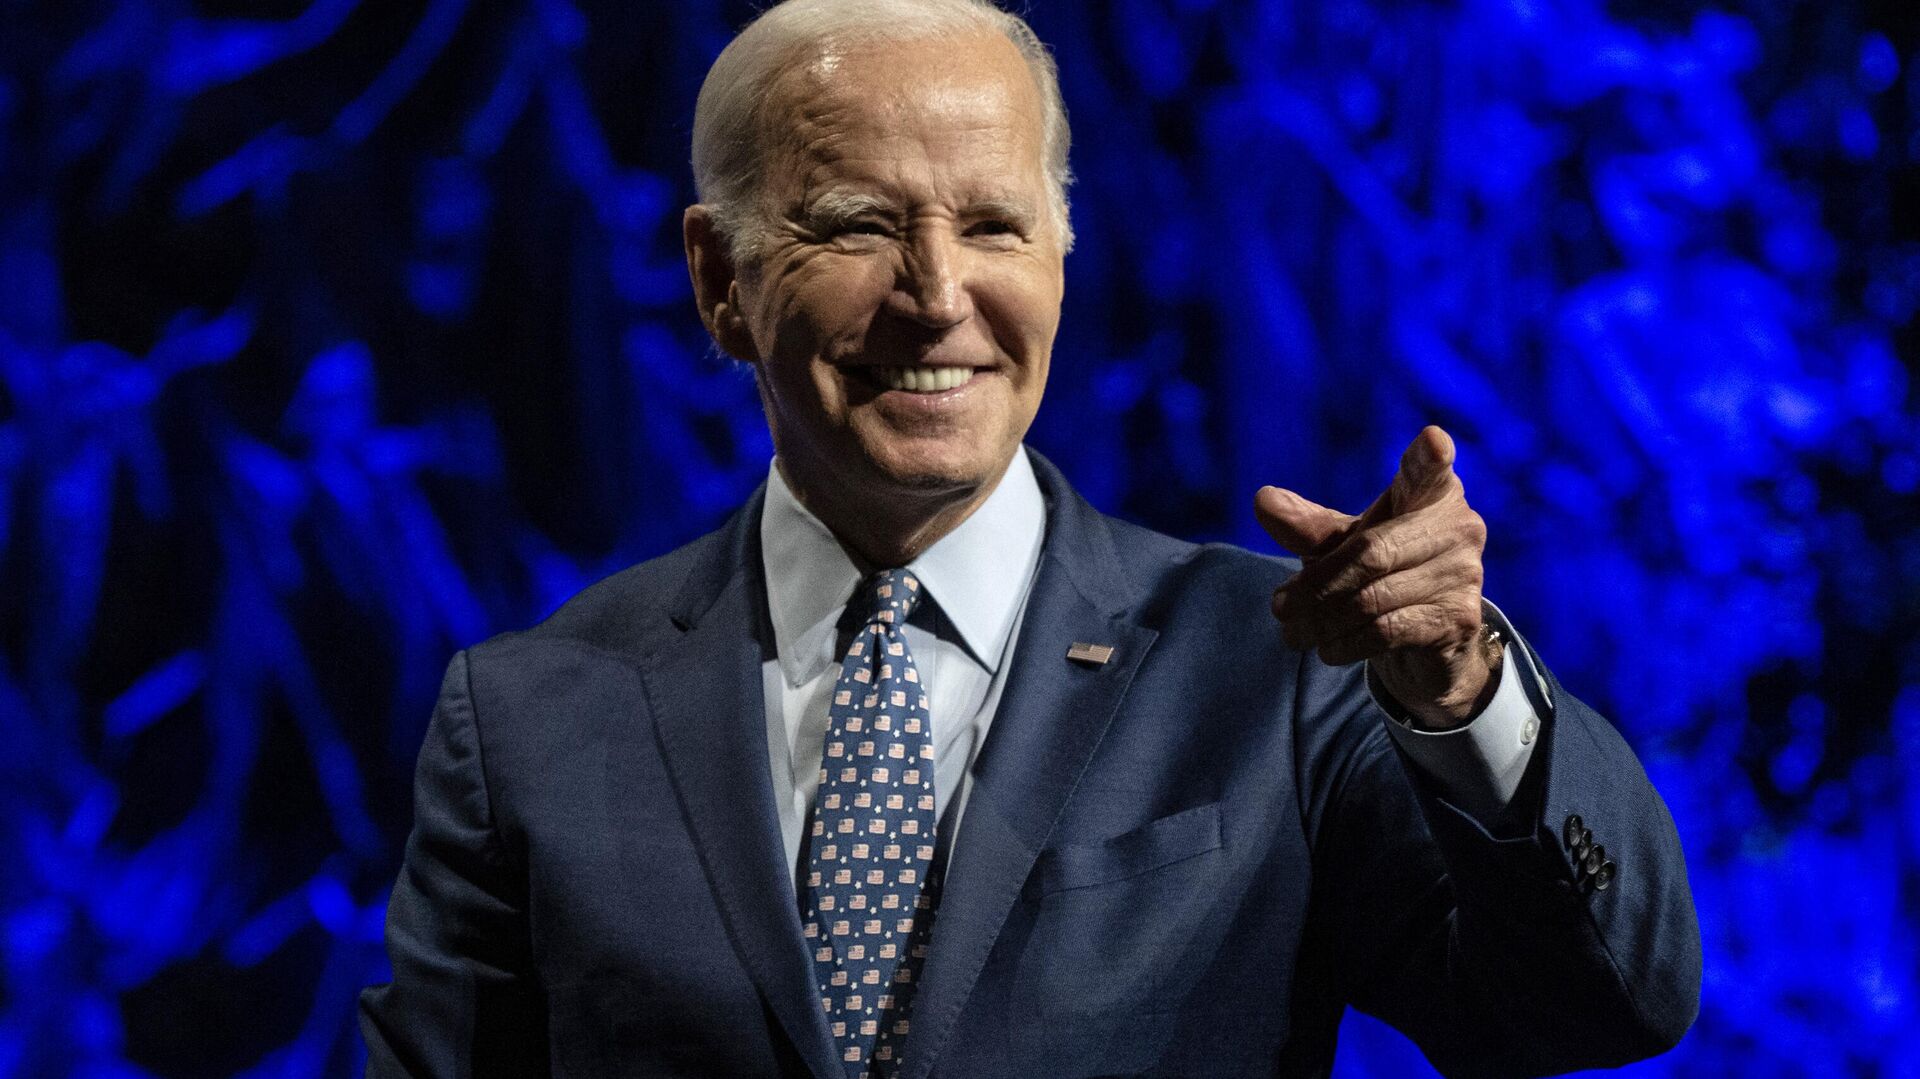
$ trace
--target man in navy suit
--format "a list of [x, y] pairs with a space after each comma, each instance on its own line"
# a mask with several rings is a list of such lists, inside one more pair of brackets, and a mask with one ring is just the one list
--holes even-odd
[[[694, 162], [701, 200], [684, 215], [688, 263], [701, 316], [720, 349], [752, 366], [778, 454], [765, 485], [720, 531], [589, 588], [541, 626], [473, 647], [454, 658], [418, 765], [416, 823], [388, 916], [394, 980], [362, 998], [371, 1075], [1217, 1076], [1326, 1074], [1342, 1009], [1356, 1005], [1400, 1027], [1448, 1074], [1524, 1075], [1621, 1063], [1671, 1047], [1696, 1014], [1699, 940], [1675, 829], [1631, 752], [1606, 721], [1566, 693], [1479, 592], [1484, 525], [1466, 502], [1443, 431], [1417, 435], [1386, 492], [1357, 518], [1266, 487], [1253, 510], [1305, 563], [1178, 541], [1099, 515], [1023, 439], [1041, 400], [1065, 277], [1067, 132], [1050, 59], [1022, 21], [973, 0], [789, 0], [743, 30], [710, 71], [695, 117]], [[871, 825], [874, 869], [872, 894], [838, 862]], [[891, 688], [896, 716], [862, 712], [855, 683]]]

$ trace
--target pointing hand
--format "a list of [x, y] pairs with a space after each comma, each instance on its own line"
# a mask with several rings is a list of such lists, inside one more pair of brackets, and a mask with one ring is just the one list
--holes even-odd
[[1274, 591], [1273, 610], [1290, 647], [1315, 650], [1323, 662], [1336, 666], [1368, 660], [1391, 697], [1430, 727], [1463, 725], [1484, 706], [1496, 682], [1480, 643], [1485, 522], [1466, 502], [1462, 484], [1452, 467], [1455, 451], [1451, 438], [1437, 426], [1423, 428], [1403, 454], [1391, 485], [1359, 516], [1346, 515], [1279, 487], [1261, 487], [1254, 499], [1255, 514], [1271, 537], [1303, 558], [1303, 570]]

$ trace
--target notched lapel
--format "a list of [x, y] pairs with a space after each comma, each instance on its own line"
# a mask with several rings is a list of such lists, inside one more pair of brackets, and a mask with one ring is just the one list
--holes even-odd
[[[735, 948], [768, 1005], [815, 1074], [823, 1079], [841, 1074], [813, 980], [812, 961], [805, 948], [766, 763], [766, 720], [761, 678], [761, 650], [752, 628], [759, 623], [763, 592], [756, 545], [750, 540], [759, 518], [757, 497], [741, 512], [747, 535], [735, 535], [722, 556], [693, 573], [672, 616], [686, 630], [643, 660], [643, 680], [661, 751], [697, 850]], [[756, 747], [745, 754], [722, 747]]]
[[[904, 1058], [903, 1079], [924, 1079], [932, 1070], [1014, 904], [1067, 801], [1110, 724], [1157, 635], [1118, 610], [1117, 583], [1093, 584], [1119, 568], [1104, 524], [1036, 454], [1035, 466], [1056, 505], [1049, 524], [1049, 547], [1033, 586], [1005, 692], [975, 767], [975, 777], [948, 870]], [[1106, 663], [1092, 666], [1069, 658], [1070, 647], [1095, 640], [1115, 649]]]

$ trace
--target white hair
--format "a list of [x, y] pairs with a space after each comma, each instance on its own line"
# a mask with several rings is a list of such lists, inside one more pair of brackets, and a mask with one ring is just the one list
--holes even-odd
[[1043, 106], [1042, 146], [1049, 197], [1063, 251], [1073, 244], [1066, 191], [1072, 180], [1068, 159], [1070, 135], [1056, 67], [1049, 51], [1023, 19], [986, 0], [786, 0], [761, 13], [726, 46], [707, 73], [697, 99], [692, 136], [692, 165], [698, 198], [708, 208], [736, 266], [748, 267], [758, 255], [766, 224], [755, 210], [766, 142], [766, 105], [774, 82], [792, 64], [826, 43], [844, 45], [915, 40], [987, 30], [1001, 33], [1016, 46], [1033, 75]]

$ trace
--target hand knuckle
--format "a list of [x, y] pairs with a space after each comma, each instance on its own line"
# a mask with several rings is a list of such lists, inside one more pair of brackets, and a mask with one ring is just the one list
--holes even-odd
[[1469, 633], [1477, 632], [1481, 619], [1477, 594], [1472, 592], [1463, 592], [1450, 604], [1446, 612], [1449, 629], [1463, 629]]
[[1394, 543], [1380, 531], [1371, 531], [1362, 536], [1355, 561], [1361, 568], [1373, 573], [1384, 573], [1392, 567], [1394, 562]]
[[1469, 509], [1466, 513], [1463, 523], [1463, 530], [1469, 541], [1476, 547], [1484, 546], [1488, 534], [1485, 519], [1478, 513]]
[[1480, 573], [1482, 566], [1482, 559], [1478, 550], [1467, 544], [1462, 543], [1451, 546], [1434, 557], [1432, 564], [1437, 571], [1443, 574], [1450, 580], [1468, 580]]

